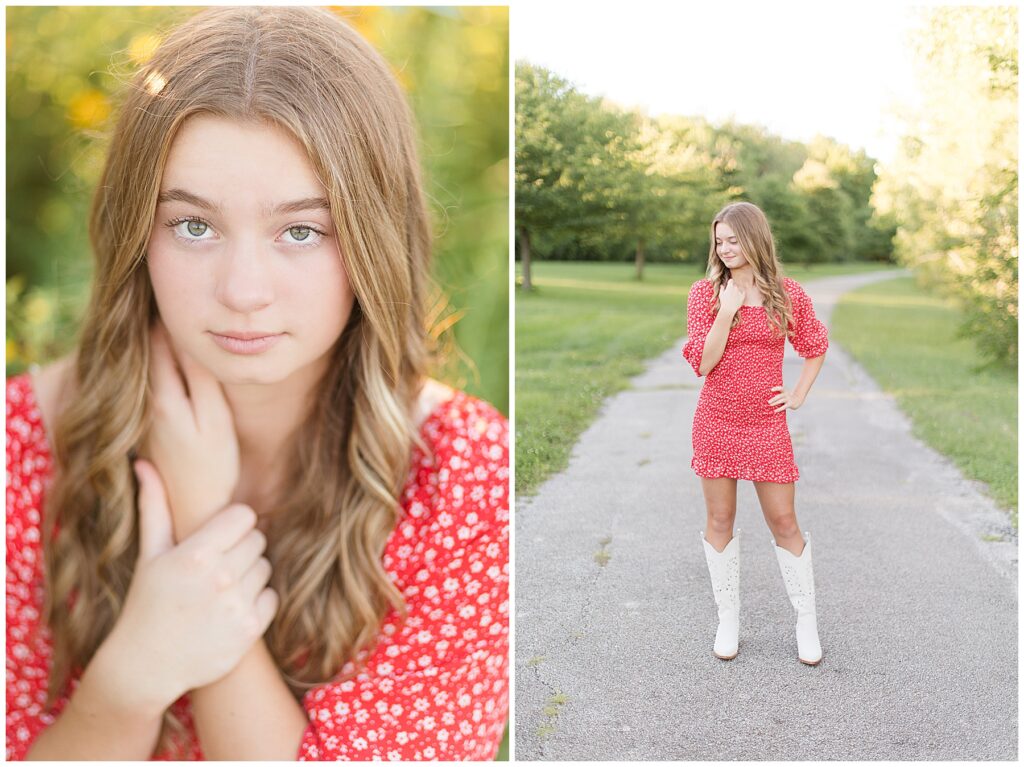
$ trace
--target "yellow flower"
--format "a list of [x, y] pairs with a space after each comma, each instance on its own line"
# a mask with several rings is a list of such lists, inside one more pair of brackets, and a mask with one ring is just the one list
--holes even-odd
[[110, 112], [110, 105], [105, 95], [96, 89], [87, 89], [78, 93], [72, 98], [68, 108], [68, 117], [72, 124], [80, 128], [86, 128], [93, 127], [103, 122]]
[[10, 364], [19, 361], [20, 355], [20, 350], [18, 344], [12, 339], [8, 338], [6, 341], [6, 355], [5, 364]]
[[49, 299], [41, 295], [36, 294], [27, 300], [25, 308], [26, 318], [30, 324], [37, 325], [48, 322], [52, 315], [52, 305]]
[[160, 38], [156, 35], [149, 33], [142, 33], [134, 37], [131, 41], [128, 48], [128, 53], [133, 62], [138, 65], [142, 65], [147, 63], [155, 52], [160, 43]]

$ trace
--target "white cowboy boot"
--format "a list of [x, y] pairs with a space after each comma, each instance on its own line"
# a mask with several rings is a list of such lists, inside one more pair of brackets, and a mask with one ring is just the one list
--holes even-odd
[[799, 557], [776, 545], [774, 538], [772, 541], [789, 598], [797, 613], [797, 622], [796, 626], [799, 660], [808, 665], [815, 665], [820, 662], [822, 655], [816, 624], [815, 594], [810, 535], [805, 531], [804, 536], [805, 546]]
[[739, 580], [739, 532], [738, 528], [733, 537], [722, 552], [718, 552], [704, 537], [703, 531], [701, 536], [711, 579], [714, 597], [718, 610], [719, 623], [716, 633], [713, 654], [720, 659], [729, 660], [735, 658], [738, 652], [739, 611], [740, 607]]

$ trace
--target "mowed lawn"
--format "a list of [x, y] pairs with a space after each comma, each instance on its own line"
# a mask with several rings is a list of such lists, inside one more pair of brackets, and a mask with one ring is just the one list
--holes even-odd
[[893, 394], [903, 412], [912, 420], [914, 435], [952, 460], [967, 477], [986, 483], [994, 500], [1010, 513], [1017, 526], [1017, 379], [1015, 370], [979, 370], [982, 362], [971, 340], [957, 337], [960, 314], [953, 303], [926, 293], [910, 278], [901, 278], [870, 285], [846, 294], [834, 311], [830, 334], [843, 348], [850, 352], [886, 392]]
[[[516, 434], [516, 493], [531, 494], [548, 476], [565, 468], [573, 444], [595, 417], [604, 398], [627, 387], [629, 379], [642, 371], [645, 361], [662, 352], [686, 334], [686, 300], [690, 286], [705, 275], [703, 264], [650, 264], [641, 283], [636, 280], [632, 264], [580, 262], [534, 262], [532, 275], [536, 290], [528, 295], [517, 289], [515, 300], [516, 376], [515, 424]], [[786, 266], [786, 274], [801, 282], [819, 277], [878, 270], [879, 264], [835, 264], [803, 268]]]

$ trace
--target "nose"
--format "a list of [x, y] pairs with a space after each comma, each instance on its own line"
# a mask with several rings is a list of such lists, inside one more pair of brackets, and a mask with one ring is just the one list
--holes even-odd
[[223, 260], [218, 271], [216, 290], [216, 298], [220, 303], [234, 312], [245, 314], [256, 312], [272, 303], [274, 297], [272, 271], [267, 257], [254, 247], [236, 247], [228, 250], [222, 254]]

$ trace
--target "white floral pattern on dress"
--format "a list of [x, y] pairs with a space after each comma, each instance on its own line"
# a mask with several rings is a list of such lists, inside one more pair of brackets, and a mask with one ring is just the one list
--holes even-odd
[[[697, 475], [706, 478], [729, 477], [754, 481], [789, 483], [799, 479], [799, 470], [795, 463], [785, 410], [777, 414], [767, 401], [777, 394], [771, 387], [783, 385], [783, 363], [785, 339], [776, 335], [763, 306], [742, 306], [740, 326], [730, 329], [722, 359], [707, 375], [694, 416], [692, 431], [693, 457], [691, 466]], [[811, 299], [795, 280], [784, 278], [784, 287], [793, 304], [793, 320], [787, 335], [794, 349], [804, 358], [818, 357], [828, 349], [828, 330], [815, 316]], [[715, 319], [712, 282], [704, 278], [694, 283], [689, 292], [687, 311], [688, 338], [682, 352], [698, 376], [705, 341]]]
[[[508, 711], [509, 562], [508, 423], [491, 405], [458, 391], [452, 400], [437, 407], [420, 429], [430, 455], [415, 447], [402, 500], [403, 515], [385, 548], [383, 566], [406, 600], [408, 616], [404, 623], [394, 610], [386, 616], [376, 644], [355, 677], [352, 662], [340, 671], [339, 679], [308, 691], [301, 702], [310, 719], [297, 760], [493, 760], [500, 743]], [[7, 388], [7, 760], [22, 760], [37, 735], [56, 719], [74, 690], [77, 678], [50, 711], [44, 708], [51, 655], [51, 636], [40, 622], [43, 593], [40, 512], [52, 459], [28, 376], [12, 377]], [[172, 704], [190, 731], [187, 759], [203, 760], [187, 695]]]

